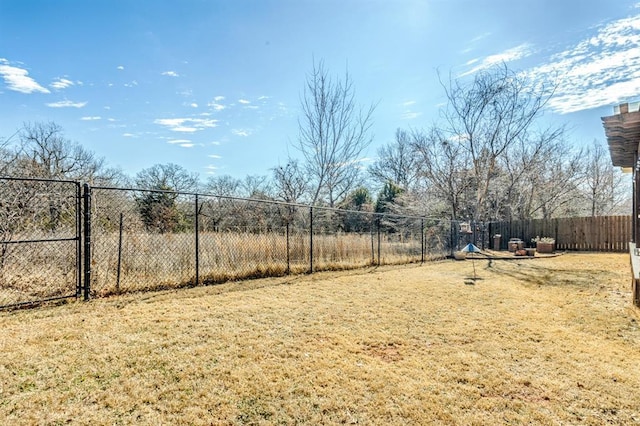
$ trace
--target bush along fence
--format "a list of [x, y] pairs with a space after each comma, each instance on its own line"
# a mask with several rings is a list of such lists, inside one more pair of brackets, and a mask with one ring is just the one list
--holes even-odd
[[214, 284], [232, 280], [354, 268], [375, 265], [423, 262], [448, 256], [464, 242], [456, 222], [419, 217], [345, 210], [256, 199], [245, 199], [207, 194], [88, 186], [72, 181], [0, 177], [0, 308], [12, 308], [54, 299], [98, 297], [121, 293]]

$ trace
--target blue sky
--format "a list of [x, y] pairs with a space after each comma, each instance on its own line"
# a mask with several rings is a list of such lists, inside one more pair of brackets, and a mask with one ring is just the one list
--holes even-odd
[[363, 163], [374, 160], [378, 146], [392, 141], [397, 128], [423, 128], [437, 121], [445, 98], [437, 73], [470, 79], [476, 71], [502, 61], [515, 70], [528, 73], [535, 80], [561, 75], [559, 87], [545, 115], [545, 122], [568, 125], [572, 142], [583, 145], [605, 137], [599, 117], [612, 114], [612, 107], [622, 101], [636, 101], [640, 96], [640, 3], [636, 0], [468, 0], [174, 0], [110, 0], [72, 1], [0, 0], [0, 138], [10, 137], [24, 122], [53, 121], [64, 128], [66, 136], [90, 149], [131, 175], [156, 163], [174, 162], [202, 175], [262, 175], [297, 152], [291, 147], [298, 135], [299, 100], [314, 59], [322, 59], [333, 74], [343, 74], [347, 67], [356, 87], [358, 101], [364, 105], [377, 102], [373, 128], [374, 140]]

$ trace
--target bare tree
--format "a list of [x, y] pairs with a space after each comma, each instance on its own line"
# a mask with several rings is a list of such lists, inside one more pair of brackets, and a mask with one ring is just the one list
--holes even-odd
[[276, 198], [285, 202], [296, 203], [300, 202], [308, 190], [309, 180], [299, 166], [297, 160], [290, 160], [283, 166], [278, 166], [272, 169], [275, 192]]
[[321, 60], [317, 65], [314, 61], [312, 72], [308, 75], [301, 105], [303, 114], [298, 123], [300, 132], [297, 147], [301, 152], [305, 160], [305, 167], [313, 183], [311, 202], [314, 204], [323, 199], [331, 206], [337, 204], [351, 190], [358, 186], [360, 171], [358, 163], [362, 154], [371, 142], [372, 138], [369, 134], [372, 123], [372, 115], [375, 108], [374, 104], [365, 109], [356, 105], [353, 81], [347, 71], [343, 79], [331, 78]]
[[248, 198], [261, 199], [270, 199], [272, 190], [271, 183], [266, 175], [247, 175], [242, 183], [243, 195]]
[[0, 139], [0, 176], [7, 176], [15, 174], [14, 168], [17, 161], [18, 157], [20, 151], [12, 147], [12, 140], [18, 135], [18, 131], [11, 136], [5, 139]]
[[591, 147], [588, 148], [585, 154], [585, 161], [582, 163], [586, 166], [585, 177], [583, 187], [583, 193], [588, 205], [588, 214], [595, 216], [605, 215], [615, 213], [625, 209], [623, 206], [629, 202], [628, 195], [631, 192], [627, 186], [620, 170], [615, 168], [612, 164], [608, 150], [596, 140], [594, 140]]
[[444, 200], [448, 208], [448, 214], [451, 219], [455, 220], [469, 216], [470, 210], [471, 193], [475, 186], [472, 169], [472, 160], [470, 154], [460, 141], [447, 138], [438, 128], [433, 128], [427, 133], [420, 131], [414, 131], [412, 135], [412, 146], [420, 165], [420, 171], [431, 194], [440, 200]]
[[502, 218], [527, 219], [536, 217], [547, 218], [578, 214], [581, 196], [579, 186], [584, 178], [583, 152], [574, 148], [565, 140], [561, 128], [544, 132], [510, 149], [501, 162], [504, 166], [507, 183], [502, 187], [506, 196], [507, 210]]
[[419, 178], [419, 164], [411, 145], [411, 136], [409, 132], [397, 128], [394, 142], [390, 144], [380, 147], [378, 151], [378, 159], [369, 168], [370, 175], [378, 182], [382, 184], [390, 182], [406, 190], [411, 189], [417, 182]]
[[206, 193], [216, 197], [207, 197], [203, 199], [203, 203], [201, 209], [202, 216], [204, 220], [205, 229], [217, 231], [223, 230], [230, 226], [230, 218], [242, 213], [242, 209], [238, 207], [236, 202], [225, 197], [241, 197], [243, 194], [243, 181], [228, 175], [210, 176], [204, 186]]
[[80, 180], [94, 184], [112, 183], [124, 179], [120, 171], [107, 167], [104, 159], [97, 156], [92, 152], [66, 138], [61, 127], [53, 122], [25, 123], [18, 134], [20, 142], [18, 148], [17, 162], [25, 175], [33, 177], [40, 177], [54, 179], [67, 179]]
[[[78, 180], [95, 184], [111, 183], [123, 179], [123, 174], [117, 170], [107, 168], [103, 159], [97, 157], [94, 153], [71, 141], [64, 136], [62, 128], [53, 122], [26, 124], [11, 137], [3, 141], [0, 147], [0, 174], [15, 177], [33, 177], [60, 180]], [[22, 183], [23, 191], [18, 191], [7, 183], [3, 186], [2, 203], [3, 208], [14, 209], [22, 216], [34, 215], [36, 210], [41, 217], [37, 220], [40, 228], [53, 232], [68, 224], [68, 218], [75, 207], [75, 197], [68, 197], [67, 185], [50, 183], [45, 192], [35, 184]], [[18, 221], [14, 216], [11, 221]]]
[[210, 176], [204, 186], [205, 191], [213, 195], [232, 197], [241, 197], [243, 182], [229, 175], [222, 175], [220, 176]]
[[141, 171], [136, 175], [135, 182], [137, 187], [142, 189], [161, 190], [184, 192], [192, 192], [197, 190], [198, 184], [198, 175], [190, 172], [183, 167], [173, 163], [167, 164], [157, 164]]
[[450, 139], [457, 138], [471, 158], [472, 170], [476, 184], [474, 207], [474, 218], [481, 220], [491, 219], [491, 208], [488, 198], [498, 166], [498, 159], [514, 144], [527, 138], [529, 130], [540, 115], [553, 92], [553, 88], [546, 83], [534, 84], [525, 77], [510, 70], [504, 64], [477, 73], [469, 84], [459, 80], [450, 80], [448, 87], [443, 84], [448, 100], [448, 106], [445, 116]]
[[544, 165], [533, 178], [532, 184], [535, 188], [532, 205], [529, 217], [541, 217], [545, 219], [556, 217], [580, 215], [580, 197], [579, 186], [583, 178], [583, 152], [565, 144], [558, 144], [554, 149], [550, 149], [544, 161]]

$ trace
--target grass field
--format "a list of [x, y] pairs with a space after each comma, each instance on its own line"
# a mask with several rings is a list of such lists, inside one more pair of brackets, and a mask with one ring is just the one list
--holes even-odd
[[479, 278], [474, 285], [465, 284], [473, 273], [472, 261], [445, 261], [416, 265], [365, 269], [231, 283], [216, 286], [124, 296], [0, 314], [0, 418], [3, 424], [392, 424], [640, 424], [640, 312], [631, 306], [628, 254], [568, 254], [554, 258], [511, 261], [475, 261]]

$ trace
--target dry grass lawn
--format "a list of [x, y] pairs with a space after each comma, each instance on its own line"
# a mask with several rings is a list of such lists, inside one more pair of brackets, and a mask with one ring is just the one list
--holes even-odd
[[473, 285], [465, 284], [472, 272], [472, 261], [444, 261], [427, 264], [267, 279], [168, 292], [139, 294], [0, 314], [0, 417], [2, 424], [355, 424], [640, 424], [640, 311], [631, 306], [628, 254], [569, 254], [555, 258], [511, 261], [475, 261], [480, 279]]

